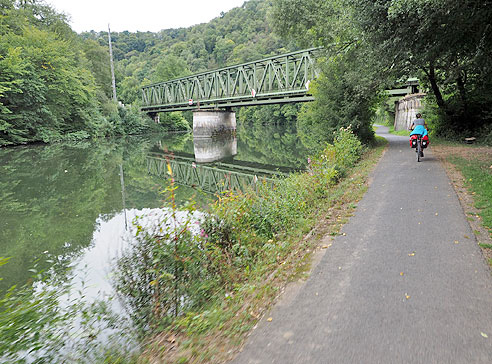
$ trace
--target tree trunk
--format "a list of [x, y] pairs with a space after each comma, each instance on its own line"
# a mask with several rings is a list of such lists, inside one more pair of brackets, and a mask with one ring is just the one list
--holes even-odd
[[445, 113], [447, 110], [444, 100], [438, 85], [437, 82], [435, 74], [435, 69], [433, 63], [431, 62], [428, 69], [423, 69], [428, 78], [431, 85], [431, 87], [435, 96], [437, 104], [440, 110]]
[[468, 104], [466, 92], [465, 87], [465, 82], [463, 78], [461, 73], [460, 73], [456, 80], [457, 86], [460, 93], [460, 96], [463, 106], [464, 115], [466, 116], [468, 111]]

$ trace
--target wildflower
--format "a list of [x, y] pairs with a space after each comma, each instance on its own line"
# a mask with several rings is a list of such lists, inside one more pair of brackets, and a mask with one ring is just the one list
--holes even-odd
[[311, 160], [308, 156], [307, 161], [309, 165], [311, 162]]

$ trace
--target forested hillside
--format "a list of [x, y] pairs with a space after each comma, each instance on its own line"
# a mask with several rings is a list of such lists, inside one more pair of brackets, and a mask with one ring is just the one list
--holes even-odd
[[[112, 33], [113, 51], [117, 62], [116, 67], [117, 86], [121, 100], [125, 103], [133, 103], [139, 96], [139, 87], [143, 84], [162, 81], [193, 73], [267, 57], [295, 49], [294, 43], [289, 44], [273, 33], [268, 16], [272, 1], [256, 0], [245, 1], [243, 6], [222, 14], [208, 23], [201, 24], [186, 28], [163, 30], [157, 33], [145, 32], [132, 33], [128, 32]], [[103, 47], [107, 42], [107, 32], [82, 33], [83, 38], [96, 40]]]
[[[243, 6], [222, 14], [211, 22], [180, 29], [166, 29], [157, 33], [145, 32], [132, 33], [128, 32], [112, 33], [118, 100], [128, 107], [119, 107], [112, 101], [107, 32], [92, 32], [77, 34], [71, 30], [65, 15], [56, 12], [42, 0], [19, 1], [13, 0], [0, 0], [0, 145], [17, 144], [36, 141], [50, 142], [60, 140], [145, 132], [159, 130], [147, 117], [138, 112], [140, 89], [142, 85], [219, 67], [261, 58], [296, 49], [293, 42], [289, 44], [273, 33], [268, 14], [272, 6], [271, 1], [253, 0], [245, 2]], [[189, 127], [180, 112], [161, 115], [161, 128], [181, 129]], [[292, 107], [270, 106], [263, 111], [277, 123], [286, 121], [292, 113]]]

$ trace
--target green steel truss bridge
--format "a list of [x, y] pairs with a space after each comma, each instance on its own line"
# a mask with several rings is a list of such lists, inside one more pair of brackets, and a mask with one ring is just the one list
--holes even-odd
[[[206, 193], [215, 194], [219, 194], [226, 191], [244, 191], [247, 189], [257, 190], [259, 184], [264, 183], [272, 185], [274, 181], [272, 176], [284, 176], [284, 173], [263, 169], [224, 163], [215, 163], [214, 166], [208, 165], [196, 164], [193, 158], [177, 156], [169, 156], [168, 158], [173, 172], [173, 176], [177, 184], [200, 189]], [[147, 170], [149, 174], [163, 178], [168, 178], [167, 163], [165, 155], [158, 153], [152, 153], [147, 156]]]
[[181, 78], [149, 85], [142, 88], [142, 110], [150, 114], [160, 112], [180, 110], [230, 108], [231, 107], [311, 101], [315, 99], [308, 92], [309, 82], [318, 76], [316, 60], [319, 55], [321, 48], [311, 48], [238, 65], [201, 73]]

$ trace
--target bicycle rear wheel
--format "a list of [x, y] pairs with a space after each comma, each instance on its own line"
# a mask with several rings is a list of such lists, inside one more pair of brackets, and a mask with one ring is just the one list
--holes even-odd
[[417, 142], [416, 152], [417, 156], [417, 162], [420, 162], [421, 154], [422, 151], [421, 146], [421, 142], [419, 139]]

